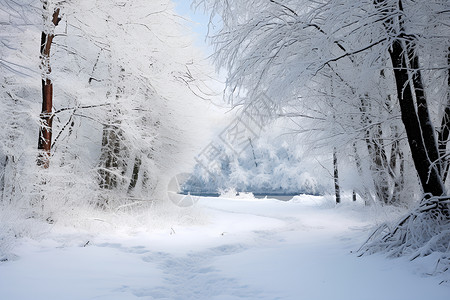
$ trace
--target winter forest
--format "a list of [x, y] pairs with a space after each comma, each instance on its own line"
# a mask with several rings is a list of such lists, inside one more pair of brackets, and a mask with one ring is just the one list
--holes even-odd
[[369, 300], [450, 299], [450, 2], [443, 0], [0, 0], [0, 171], [0, 299], [200, 299]]

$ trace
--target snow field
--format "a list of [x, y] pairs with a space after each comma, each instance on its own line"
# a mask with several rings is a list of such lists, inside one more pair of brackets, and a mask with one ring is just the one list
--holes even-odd
[[[306, 299], [379, 300], [448, 299], [450, 292], [449, 283], [438, 284], [447, 278], [425, 276], [433, 268], [424, 260], [410, 263], [406, 258], [388, 259], [380, 254], [359, 258], [352, 252], [358, 249], [376, 223], [384, 221], [373, 216], [380, 215], [380, 208], [365, 208], [359, 203], [348, 202], [336, 208], [329, 197], [299, 196], [287, 202], [270, 199], [251, 199], [201, 198], [196, 207], [189, 212], [198, 222], [187, 225], [174, 219], [166, 224], [165, 228], [137, 227], [135, 223], [128, 227], [120, 225], [106, 233], [105, 229], [88, 231], [56, 225], [47, 234], [35, 239], [22, 238], [13, 251], [16, 259], [0, 263], [0, 299], [180, 299]], [[384, 213], [386, 218], [393, 218], [401, 212], [391, 210]]]

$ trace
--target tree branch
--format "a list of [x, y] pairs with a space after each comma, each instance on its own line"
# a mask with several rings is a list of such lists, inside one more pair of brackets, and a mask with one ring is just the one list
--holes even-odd
[[322, 69], [326, 66], [331, 62], [335, 62], [343, 58], [355, 55], [356, 54], [363, 52], [383, 42], [387, 40], [387, 38], [384, 38], [367, 46], [357, 50], [351, 52], [347, 52], [344, 54], [334, 58], [328, 60], [319, 67], [315, 73], [316, 74]]
[[110, 106], [112, 104], [110, 103], [105, 103], [103, 104], [95, 105], [91, 105], [83, 106], [73, 107], [63, 108], [58, 110], [53, 113], [53, 115], [55, 115], [61, 112], [69, 110], [73, 110], [89, 108], [93, 108], [106, 106]]

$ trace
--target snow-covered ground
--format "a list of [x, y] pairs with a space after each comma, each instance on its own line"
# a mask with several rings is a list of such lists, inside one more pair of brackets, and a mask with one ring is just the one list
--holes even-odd
[[[165, 228], [128, 227], [106, 230], [80, 230], [56, 224], [38, 239], [19, 239], [12, 252], [15, 258], [0, 263], [0, 299], [46, 300], [57, 299], [181, 299], [274, 299], [375, 300], [450, 299], [450, 285], [442, 275], [428, 276], [434, 267], [428, 259], [410, 262], [407, 258], [389, 259], [382, 255], [374, 255], [361, 258], [354, 254], [376, 224], [401, 212], [387, 212], [377, 208], [365, 208], [359, 203], [344, 203], [337, 208], [330, 197], [299, 196], [288, 202], [268, 199], [251, 199], [202, 198], [194, 209], [188, 209], [195, 220], [188, 226], [175, 225], [190, 223], [173, 221], [173, 225]], [[98, 226], [106, 226], [99, 218]], [[190, 218], [188, 213], [182, 218]]]

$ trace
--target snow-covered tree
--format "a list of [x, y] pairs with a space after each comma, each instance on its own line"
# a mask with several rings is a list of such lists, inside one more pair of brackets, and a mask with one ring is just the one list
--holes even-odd
[[[310, 136], [315, 140], [336, 147], [342, 156], [353, 155], [357, 169], [362, 173], [367, 165], [372, 175], [374, 185], [366, 184], [361, 194], [375, 194], [379, 201], [390, 203], [414, 191], [408, 183], [417, 180], [420, 191], [410, 198], [421, 199], [420, 206], [391, 229], [383, 225], [369, 244], [369, 249], [386, 249], [396, 255], [413, 252], [415, 257], [429, 254], [435, 251], [448, 251], [449, 210], [448, 147], [449, 62], [448, 1], [373, 0], [351, 1], [329, 0], [320, 1], [268, 0], [197, 0], [196, 5], [212, 12], [212, 20], [217, 17], [223, 28], [211, 38], [216, 50], [216, 64], [228, 70], [228, 98], [237, 102], [254, 101], [254, 97], [263, 91], [271, 98], [284, 105], [287, 116], [292, 115], [308, 121], [311, 127], [305, 129], [302, 121], [299, 130], [314, 131]], [[448, 254], [441, 257], [448, 262]]]
[[[191, 143], [196, 139], [194, 111], [200, 105], [198, 96], [205, 92], [204, 80], [209, 76], [209, 69], [195, 48], [181, 18], [174, 13], [172, 1], [125, 1], [13, 1], [3, 0], [1, 6], [2, 45], [0, 49], [2, 90], [0, 99], [4, 108], [0, 113], [5, 126], [12, 129], [1, 134], [2, 184], [3, 202], [31, 208], [47, 217], [55, 211], [95, 204], [114, 206], [131, 198], [152, 201], [164, 200], [168, 179], [176, 173], [190, 153]], [[51, 123], [39, 117], [42, 100], [41, 78], [52, 86], [53, 103], [43, 114]], [[41, 132], [48, 131], [53, 136], [41, 140], [50, 147], [43, 149], [45, 153], [38, 155], [36, 144], [38, 130], [41, 125]], [[39, 53], [41, 38], [52, 51]], [[57, 12], [58, 26], [48, 18]], [[36, 158], [47, 168], [43, 169], [36, 166]]]
[[[339, 122], [328, 122], [328, 126], [321, 127], [325, 135], [336, 135], [336, 129], [330, 129], [334, 123], [339, 125], [338, 132], [345, 132], [344, 144], [352, 144], [358, 140], [357, 132], [365, 132], [360, 138], [366, 141], [373, 172], [379, 175], [375, 180], [377, 196], [385, 198], [386, 183], [380, 182], [388, 174], [394, 175], [394, 171], [385, 158], [398, 158], [391, 163], [399, 166], [398, 160], [411, 156], [424, 192], [436, 195], [444, 194], [442, 165], [445, 155], [438, 155], [435, 130], [441, 125], [442, 112], [447, 104], [447, 90], [440, 88], [436, 93], [436, 84], [424, 78], [423, 74], [443, 80], [448, 77], [447, 68], [448, 36], [445, 32], [446, 5], [441, 1], [423, 2], [403, 1], [360, 1], [356, 4], [350, 1], [268, 1], [264, 0], [242, 1], [204, 0], [195, 3], [211, 11], [213, 18], [218, 17], [223, 26], [220, 32], [211, 38], [216, 50], [216, 61], [219, 66], [228, 68], [228, 97], [235, 102], [250, 101], [261, 91], [289, 108], [303, 106], [302, 115], [316, 119], [321, 114], [324, 121], [330, 121], [331, 115], [337, 114]], [[397, 148], [386, 150], [390, 145], [383, 146], [380, 139], [385, 136], [396, 145], [406, 131], [411, 155]], [[397, 120], [400, 115], [403, 124], [400, 128]], [[310, 109], [307, 104], [320, 101]], [[399, 185], [396, 178], [390, 185]], [[425, 60], [419, 64], [419, 56]], [[388, 198], [381, 201], [390, 202]]]
[[244, 151], [237, 153], [225, 145], [220, 145], [218, 151], [216, 159], [220, 167], [215, 170], [200, 164], [196, 165], [192, 174], [182, 188], [187, 192], [200, 194], [205, 193], [218, 193], [219, 191], [234, 190], [238, 192], [244, 192], [258, 194], [276, 194], [281, 195], [304, 194], [324, 194], [325, 188], [308, 169], [309, 165], [305, 163], [295, 149], [284, 140], [279, 138], [273, 140], [266, 135], [255, 140]]

